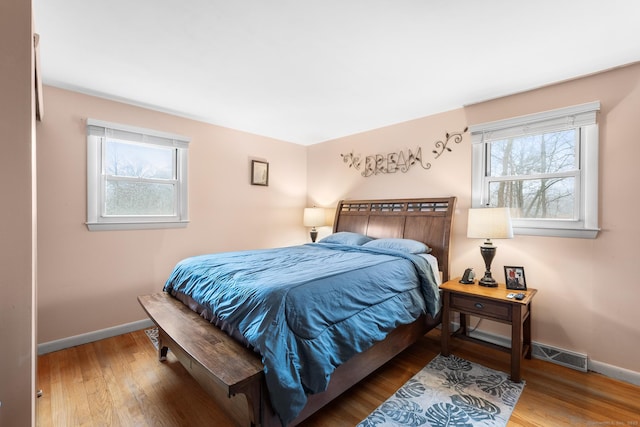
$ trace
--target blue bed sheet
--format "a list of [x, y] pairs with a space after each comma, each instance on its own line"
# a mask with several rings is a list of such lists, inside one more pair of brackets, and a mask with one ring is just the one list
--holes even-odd
[[306, 403], [306, 395], [326, 390], [332, 371], [355, 354], [366, 350], [399, 325], [410, 323], [424, 313], [435, 316], [440, 306], [438, 289], [433, 272], [423, 257], [402, 252], [347, 245], [317, 243], [283, 248], [223, 253], [190, 257], [178, 263], [165, 284], [164, 290], [175, 295], [183, 292], [237, 331], [261, 354], [272, 404], [284, 425], [294, 419]]

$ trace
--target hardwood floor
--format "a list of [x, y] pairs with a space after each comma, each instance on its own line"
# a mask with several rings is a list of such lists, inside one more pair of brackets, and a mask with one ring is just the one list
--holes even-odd
[[[44, 391], [37, 404], [37, 426], [80, 426], [224, 426], [232, 424], [170, 353], [167, 362], [157, 362], [157, 353], [142, 330], [41, 356], [38, 360], [38, 387]], [[583, 373], [535, 359], [524, 361], [522, 373], [526, 386], [509, 422], [508, 426], [640, 426], [640, 388], [593, 373]], [[435, 330], [338, 399], [303, 423], [303, 427], [320, 426], [353, 426], [364, 418], [439, 353], [439, 331]], [[504, 372], [509, 370], [509, 354], [455, 339], [451, 345], [454, 354]]]

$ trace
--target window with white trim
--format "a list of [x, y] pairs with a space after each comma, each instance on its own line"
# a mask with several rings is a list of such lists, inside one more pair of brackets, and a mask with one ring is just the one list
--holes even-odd
[[87, 225], [90, 230], [112, 230], [185, 227], [188, 222], [187, 161], [189, 138], [146, 129], [88, 119], [87, 124]]
[[599, 101], [545, 112], [482, 124], [470, 126], [473, 148], [472, 183], [472, 207], [510, 207], [515, 234], [569, 237], [595, 238], [598, 231], [598, 135], [597, 113], [600, 108]]

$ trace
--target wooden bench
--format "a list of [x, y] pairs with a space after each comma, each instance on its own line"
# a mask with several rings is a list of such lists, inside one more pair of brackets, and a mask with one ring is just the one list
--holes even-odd
[[[271, 407], [260, 356], [237, 342], [166, 292], [138, 297], [140, 304], [158, 327], [159, 351], [160, 360], [166, 359], [167, 348], [171, 349], [180, 362], [238, 426], [281, 427], [280, 420]], [[290, 425], [298, 424], [392, 358], [440, 322], [440, 317], [433, 319], [423, 316], [411, 324], [399, 326], [384, 340], [373, 346], [370, 350], [357, 354], [335, 370], [326, 391], [308, 396], [307, 404], [300, 414]]]
[[265, 383], [262, 363], [258, 354], [243, 346], [194, 312], [178, 300], [164, 292], [137, 297], [139, 302], [148, 315], [158, 328], [159, 360], [165, 360], [169, 348], [201, 386], [219, 402], [228, 402], [222, 408], [241, 425], [261, 425], [261, 411], [271, 412], [270, 404], [263, 401]]

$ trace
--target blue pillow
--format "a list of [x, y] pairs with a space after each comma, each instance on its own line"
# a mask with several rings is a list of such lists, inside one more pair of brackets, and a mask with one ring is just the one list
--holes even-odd
[[414, 254], [430, 253], [432, 249], [423, 243], [412, 239], [388, 238], [382, 238], [373, 240], [363, 245], [365, 247], [388, 249], [406, 252]]
[[318, 243], [332, 243], [339, 244], [352, 245], [359, 246], [364, 244], [373, 240], [373, 239], [367, 236], [358, 233], [350, 232], [338, 232], [330, 235], [318, 241]]

